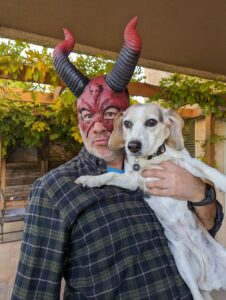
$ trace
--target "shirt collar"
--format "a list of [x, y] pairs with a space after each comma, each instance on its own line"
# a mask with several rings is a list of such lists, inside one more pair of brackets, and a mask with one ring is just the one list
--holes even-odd
[[97, 169], [103, 172], [106, 172], [107, 168], [106, 162], [104, 160], [97, 157], [89, 153], [85, 147], [84, 145], [80, 151], [78, 156], [83, 160], [95, 167]]

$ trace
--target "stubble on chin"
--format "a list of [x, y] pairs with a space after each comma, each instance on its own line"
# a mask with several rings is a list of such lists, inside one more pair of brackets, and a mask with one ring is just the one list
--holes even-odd
[[88, 152], [93, 155], [99, 158], [104, 160], [106, 162], [110, 162], [114, 161], [120, 157], [122, 157], [122, 152], [120, 151], [114, 151], [108, 148], [110, 147], [106, 146], [95, 146], [82, 132], [81, 130], [81, 133], [84, 145]]

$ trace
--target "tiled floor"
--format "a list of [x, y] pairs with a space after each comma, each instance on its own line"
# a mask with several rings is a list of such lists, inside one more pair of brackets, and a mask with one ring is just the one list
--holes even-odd
[[[9, 300], [12, 289], [17, 267], [19, 255], [20, 250], [21, 242], [17, 241], [18, 242], [12, 242], [4, 244], [0, 244], [0, 300]], [[226, 300], [226, 292], [221, 291], [219, 292], [214, 292], [213, 295], [213, 299], [216, 300]], [[31, 300], [29, 299], [23, 299], [26, 300]]]

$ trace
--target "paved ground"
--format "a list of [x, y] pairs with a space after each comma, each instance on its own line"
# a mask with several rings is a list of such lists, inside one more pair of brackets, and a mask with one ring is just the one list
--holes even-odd
[[0, 300], [9, 300], [15, 276], [17, 266], [21, 243], [19, 242], [10, 242], [12, 243], [1, 244], [0, 247]]
[[[9, 300], [15, 276], [19, 255], [21, 242], [11, 242], [4, 244], [0, 244], [0, 300]], [[215, 292], [212, 294], [214, 300], [226, 300], [226, 292], [221, 291], [219, 292]], [[28, 299], [23, 299], [26, 300], [30, 300]]]

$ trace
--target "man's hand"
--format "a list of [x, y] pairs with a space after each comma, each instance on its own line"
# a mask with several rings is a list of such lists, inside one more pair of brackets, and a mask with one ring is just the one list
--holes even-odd
[[146, 184], [149, 190], [150, 194], [154, 195], [172, 197], [193, 202], [199, 201], [203, 199], [205, 194], [205, 183], [201, 179], [197, 178], [192, 175], [186, 170], [178, 165], [175, 164], [169, 161], [165, 161], [160, 164], [161, 169], [147, 169], [142, 172], [142, 177], [155, 177], [159, 179], [156, 181], [151, 181]]
[[[199, 178], [195, 177], [183, 168], [169, 161], [165, 161], [160, 164], [161, 169], [147, 169], [142, 172], [142, 177], [154, 177], [159, 179], [156, 181], [149, 181], [146, 185], [150, 194], [158, 196], [173, 197], [178, 199], [185, 200], [192, 202], [197, 202], [202, 200], [205, 196], [205, 183]], [[196, 214], [200, 220], [207, 230], [212, 229], [216, 215], [216, 206], [215, 202], [210, 204], [205, 206], [199, 207], [195, 207], [194, 210]]]

